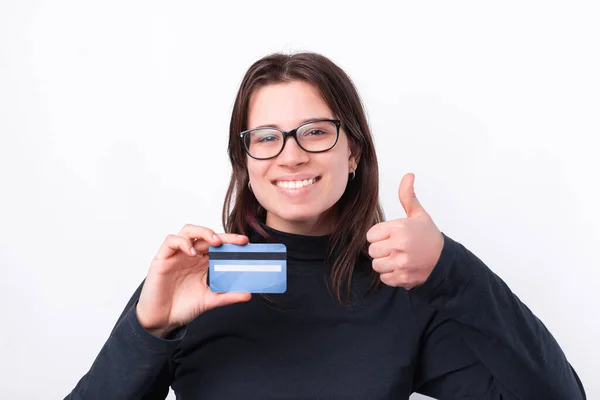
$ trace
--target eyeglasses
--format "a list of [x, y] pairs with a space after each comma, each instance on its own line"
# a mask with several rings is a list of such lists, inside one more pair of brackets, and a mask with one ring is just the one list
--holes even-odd
[[341, 124], [341, 120], [322, 119], [307, 122], [288, 132], [276, 128], [270, 127], [258, 128], [245, 131], [240, 133], [240, 137], [244, 145], [246, 153], [251, 157], [258, 160], [264, 160], [276, 157], [283, 151], [286, 141], [288, 137], [293, 137], [296, 141], [300, 148], [309, 153], [318, 153], [328, 151], [336, 145], [339, 137], [339, 131]]

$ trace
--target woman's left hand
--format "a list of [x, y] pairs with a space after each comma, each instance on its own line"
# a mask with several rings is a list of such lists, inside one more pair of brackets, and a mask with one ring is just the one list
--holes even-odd
[[367, 233], [367, 239], [371, 244], [369, 248], [369, 254], [373, 259], [372, 263], [373, 269], [379, 273], [381, 281], [389, 286], [402, 287], [408, 290], [420, 285], [428, 278], [440, 257], [444, 243], [443, 235], [434, 223], [430, 216], [421, 205], [417, 199], [414, 190], [414, 173], [404, 175], [399, 187], [399, 199], [408, 217], [389, 221], [382, 222], [373, 226]]

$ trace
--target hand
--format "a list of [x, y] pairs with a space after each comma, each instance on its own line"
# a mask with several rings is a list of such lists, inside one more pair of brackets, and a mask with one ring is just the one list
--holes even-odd
[[207, 228], [188, 224], [176, 235], [168, 235], [164, 241], [152, 262], [141, 292], [136, 311], [138, 319], [143, 327], [155, 336], [164, 337], [172, 330], [188, 323], [207, 310], [226, 305], [250, 300], [251, 293], [213, 293], [206, 284], [209, 246], [219, 246], [224, 243], [230, 243], [242, 245], [248, 243], [247, 236], [232, 234], [218, 234]]
[[389, 286], [402, 287], [408, 290], [420, 285], [428, 278], [440, 257], [444, 242], [443, 235], [434, 223], [429, 215], [417, 200], [414, 190], [414, 174], [406, 174], [401, 181], [399, 188], [399, 196], [400, 202], [408, 217], [384, 222], [375, 225], [367, 232], [367, 240], [371, 243], [369, 247], [369, 254], [373, 259], [372, 263], [373, 269], [379, 273], [381, 281]]

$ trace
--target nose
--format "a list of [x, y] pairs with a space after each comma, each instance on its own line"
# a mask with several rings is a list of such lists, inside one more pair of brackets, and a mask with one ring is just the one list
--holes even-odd
[[309, 154], [300, 147], [294, 137], [288, 137], [285, 142], [284, 147], [282, 151], [277, 157], [277, 163], [282, 166], [286, 166], [292, 168], [294, 168], [309, 161]]

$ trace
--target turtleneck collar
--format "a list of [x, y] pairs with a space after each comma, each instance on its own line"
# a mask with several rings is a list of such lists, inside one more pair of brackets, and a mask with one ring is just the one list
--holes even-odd
[[[323, 262], [327, 259], [328, 244], [331, 235], [312, 236], [289, 233], [280, 231], [261, 223], [261, 227], [270, 235], [274, 243], [281, 243], [285, 245], [287, 250], [287, 259], [297, 261], [319, 261]], [[257, 233], [257, 232], [253, 231], [249, 234], [250, 243], [266, 243], [270, 241]]]

